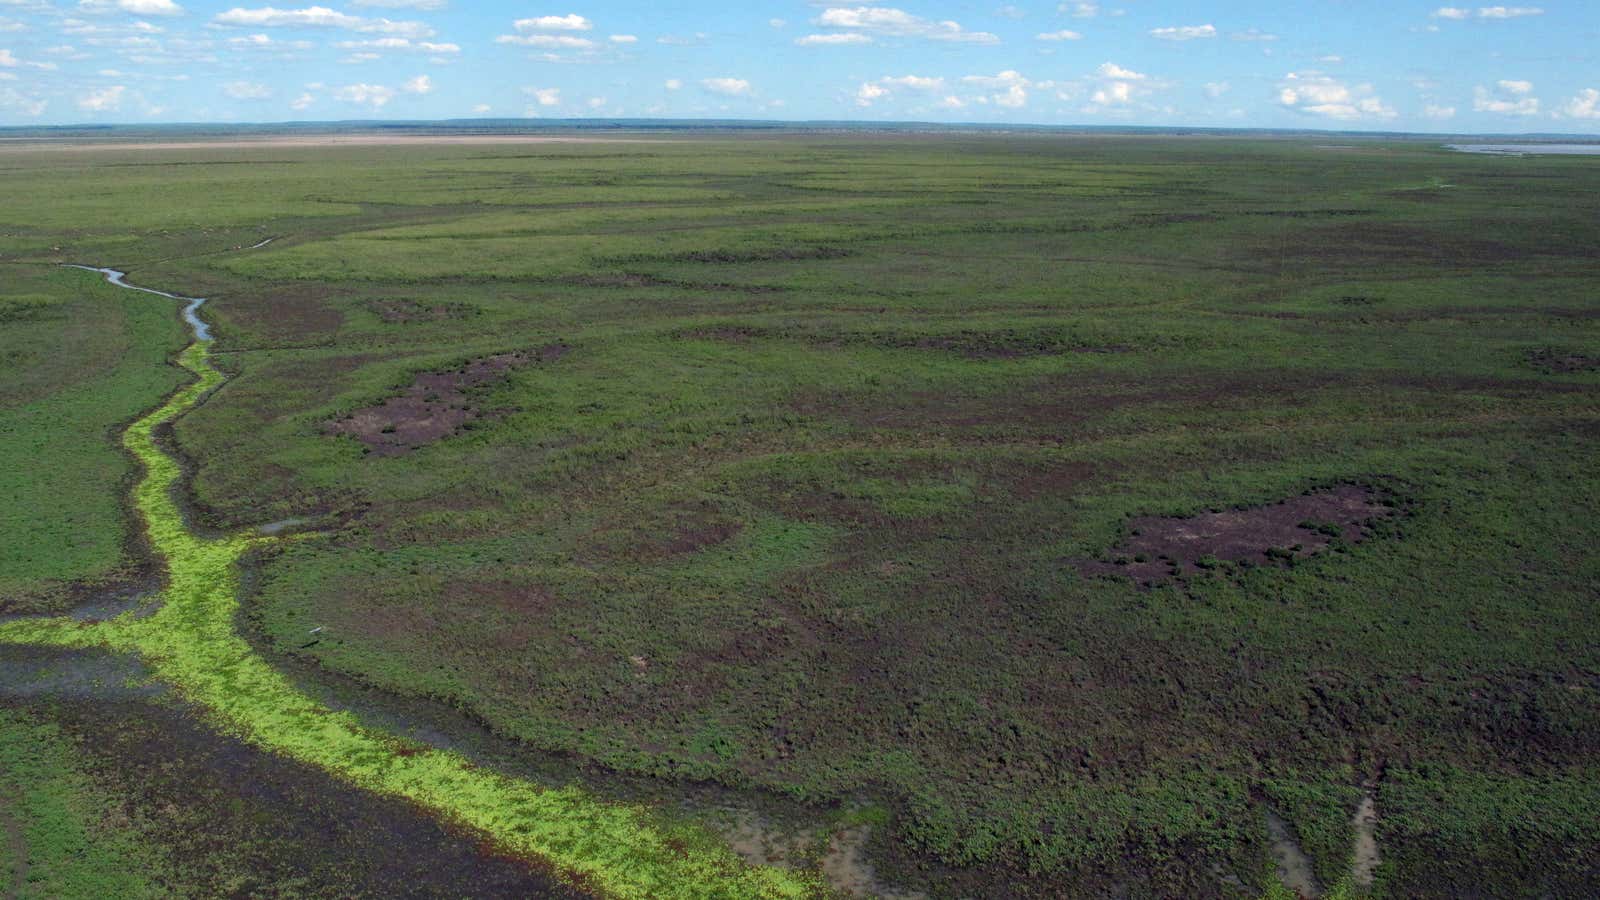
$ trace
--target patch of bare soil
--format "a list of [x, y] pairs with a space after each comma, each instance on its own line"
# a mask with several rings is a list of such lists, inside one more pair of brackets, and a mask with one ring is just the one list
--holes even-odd
[[1330, 489], [1313, 492], [1262, 507], [1206, 513], [1190, 517], [1141, 517], [1130, 520], [1128, 537], [1110, 552], [1111, 560], [1085, 561], [1079, 569], [1089, 575], [1111, 574], [1126, 576], [1142, 583], [1195, 574], [1227, 562], [1274, 566], [1326, 550], [1336, 540], [1352, 545], [1366, 539], [1372, 522], [1396, 512], [1375, 489], [1346, 483]]
[[1267, 833], [1276, 871], [1279, 881], [1299, 898], [1317, 898], [1323, 895], [1314, 873], [1311, 861], [1301, 848], [1290, 826], [1269, 808], [1266, 812]]
[[371, 453], [380, 456], [396, 456], [456, 434], [469, 423], [486, 414], [474, 400], [475, 391], [501, 381], [513, 370], [529, 363], [557, 359], [567, 351], [567, 344], [555, 343], [531, 352], [521, 351], [499, 354], [472, 360], [453, 369], [418, 374], [410, 386], [379, 404], [361, 409], [324, 425], [324, 433], [351, 436], [363, 443]]
[[821, 861], [821, 868], [830, 887], [847, 897], [901, 898], [909, 900], [926, 896], [918, 892], [905, 892], [891, 889], [881, 883], [874, 868], [866, 858], [865, 846], [870, 834], [869, 827], [861, 826], [834, 835], [830, 840], [827, 851]]
[[1586, 372], [1600, 371], [1600, 357], [1548, 348], [1542, 348], [1537, 350], [1529, 351], [1526, 357], [1527, 364], [1538, 371], [1548, 374], [1570, 374]]
[[1363, 795], [1353, 818], [1352, 824], [1355, 835], [1351, 873], [1351, 881], [1359, 889], [1369, 889], [1374, 884], [1376, 871], [1382, 860], [1376, 840], [1378, 817], [1374, 796], [1369, 788]]
[[[732, 809], [733, 819], [717, 829], [735, 853], [753, 865], [770, 865], [789, 868], [817, 863], [833, 896], [891, 898], [895, 900], [910, 900], [926, 897], [921, 893], [896, 889], [883, 883], [866, 857], [866, 844], [871, 835], [871, 826], [858, 826], [828, 834], [808, 827], [799, 829], [778, 824], [750, 809]], [[825, 838], [826, 843], [817, 854], [817, 844]]]

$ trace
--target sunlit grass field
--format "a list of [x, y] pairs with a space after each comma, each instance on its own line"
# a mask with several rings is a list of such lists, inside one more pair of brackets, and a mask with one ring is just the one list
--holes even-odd
[[[1600, 890], [1600, 467], [1600, 170], [1591, 158], [1476, 158], [1420, 144], [1157, 138], [856, 135], [706, 138], [559, 145], [0, 153], [0, 613], [64, 610], [107, 586], [139, 583], [141, 543], [122, 511], [130, 470], [113, 434], [181, 382], [166, 361], [183, 342], [173, 308], [55, 264], [115, 265], [140, 284], [203, 297], [229, 383], [165, 437], [192, 466], [191, 518], [216, 529], [301, 518], [328, 532], [260, 560], [246, 579], [247, 626], [266, 647], [401, 696], [443, 702], [529, 747], [673, 782], [713, 781], [810, 805], [879, 810], [869, 854], [883, 881], [943, 895], [1260, 895], [1273, 874], [1266, 810], [1287, 822], [1323, 888], [1349, 881], [1356, 805], [1375, 799], [1379, 896], [1584, 895]], [[1400, 510], [1366, 541], [1282, 566], [1223, 566], [1150, 587], [1085, 571], [1126, 536], [1128, 517], [1256, 507], [1343, 482], [1374, 488]], [[327, 427], [469, 361], [520, 350], [534, 358], [466, 394], [474, 418], [439, 438], [383, 455]], [[0, 691], [0, 742], [47, 727]]]

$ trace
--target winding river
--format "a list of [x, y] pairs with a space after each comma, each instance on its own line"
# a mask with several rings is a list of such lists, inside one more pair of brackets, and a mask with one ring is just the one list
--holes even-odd
[[212, 726], [267, 750], [316, 766], [374, 792], [407, 799], [455, 825], [476, 832], [499, 851], [544, 863], [586, 891], [616, 897], [803, 897], [824, 891], [815, 875], [745, 863], [708, 831], [663, 820], [648, 807], [606, 802], [576, 787], [548, 788], [474, 765], [459, 753], [412, 743], [361, 724], [351, 713], [335, 710], [305, 694], [254, 650], [235, 629], [240, 558], [249, 551], [283, 541], [316, 539], [306, 535], [272, 536], [255, 529], [212, 537], [197, 535], [187, 527], [174, 495], [183, 475], [178, 464], [155, 440], [154, 432], [204, 402], [226, 379], [210, 362], [211, 332], [198, 313], [204, 301], [128, 284], [122, 271], [75, 265], [100, 274], [112, 285], [178, 300], [195, 339], [175, 359], [194, 379], [124, 430], [121, 441], [143, 469], [131, 492], [131, 505], [166, 576], [158, 611], [142, 618], [129, 613], [91, 624], [71, 617], [21, 619], [0, 623], [0, 643], [73, 648], [102, 648], [139, 655], [153, 673], [201, 710]]

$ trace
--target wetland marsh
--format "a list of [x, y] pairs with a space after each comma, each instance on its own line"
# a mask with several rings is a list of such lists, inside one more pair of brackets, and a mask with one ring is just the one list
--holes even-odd
[[[141, 894], [284, 893], [381, 896], [403, 881], [359, 837], [319, 850], [315, 836], [380, 817], [442, 872], [499, 866], [480, 894], [1076, 896], [1264, 896], [1292, 886], [1333, 896], [1584, 895], [1600, 884], [1600, 586], [1599, 376], [1600, 168], [1585, 156], [1504, 158], [1397, 141], [1329, 155], [1309, 141], [1061, 136], [789, 134], [598, 141], [0, 150], [0, 373], [0, 864], [16, 883]], [[178, 779], [116, 771], [155, 722], [209, 750]], [[250, 866], [215, 863], [173, 823], [201, 821], [219, 795]], [[452, 748], [475, 729], [509, 758], [557, 759], [583, 776], [551, 778]], [[325, 691], [371, 692], [390, 720], [337, 707]], [[128, 291], [67, 265], [128, 271]], [[672, 799], [711, 789], [735, 812]], [[783, 835], [745, 809], [804, 821]]]

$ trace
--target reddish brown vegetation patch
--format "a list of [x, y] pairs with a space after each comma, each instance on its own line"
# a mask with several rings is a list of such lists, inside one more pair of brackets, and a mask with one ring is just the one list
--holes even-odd
[[744, 523], [713, 505], [682, 503], [649, 513], [626, 525], [602, 528], [592, 533], [584, 555], [596, 559], [616, 561], [659, 562], [672, 558], [689, 555], [724, 543], [742, 531]]
[[1128, 539], [1110, 551], [1113, 561], [1088, 561], [1079, 566], [1084, 573], [1125, 575], [1142, 583], [1198, 573], [1224, 562], [1270, 565], [1308, 556], [1327, 549], [1334, 540], [1355, 544], [1365, 539], [1374, 520], [1395, 514], [1395, 508], [1382, 502], [1381, 494], [1370, 488], [1347, 484], [1251, 509], [1214, 512], [1188, 517], [1141, 517], [1130, 520]]
[[722, 341], [745, 345], [759, 339], [792, 340], [814, 347], [835, 349], [863, 347], [926, 350], [958, 353], [972, 359], [1005, 359], [1068, 353], [1125, 353], [1132, 348], [1120, 345], [1104, 345], [1087, 341], [1067, 330], [1055, 329], [1028, 331], [1006, 330], [969, 330], [944, 334], [880, 331], [832, 331], [805, 329], [775, 329], [733, 323], [701, 326], [678, 331], [678, 336], [689, 339]]
[[324, 433], [349, 435], [360, 441], [373, 453], [380, 456], [398, 455], [457, 433], [468, 423], [481, 417], [485, 412], [473, 401], [472, 392], [500, 381], [512, 370], [528, 363], [559, 358], [569, 348], [559, 343], [545, 346], [536, 351], [519, 351], [494, 355], [470, 361], [454, 369], [419, 374], [405, 390], [377, 405], [358, 410], [343, 418], [324, 424]]
[[1016, 478], [1012, 486], [1012, 495], [1021, 500], [1033, 500], [1045, 497], [1056, 498], [1078, 492], [1085, 484], [1094, 480], [1099, 474], [1100, 468], [1093, 464], [1078, 462], [1067, 462], [1031, 470]]
[[1094, 346], [1070, 342], [1051, 335], [1033, 336], [1008, 333], [994, 334], [978, 332], [966, 332], [954, 335], [929, 336], [917, 339], [909, 345], [915, 348], [958, 353], [972, 359], [1004, 359], [1070, 353], [1127, 353], [1131, 348], [1119, 345]]
[[1287, 244], [1275, 237], [1269, 242], [1238, 245], [1239, 253], [1253, 263], [1263, 259], [1278, 259], [1301, 264], [1342, 266], [1356, 264], [1366, 267], [1385, 265], [1450, 265], [1479, 266], [1490, 263], [1517, 261], [1548, 253], [1561, 253], [1567, 248], [1553, 249], [1528, 239], [1517, 243], [1491, 238], [1488, 234], [1448, 231], [1420, 226], [1367, 222], [1351, 222], [1312, 228], [1297, 232]]
[[1317, 380], [1295, 373], [1282, 371], [1269, 378], [1244, 376], [1227, 378], [1197, 375], [1184, 378], [1141, 381], [1085, 375], [1039, 379], [1016, 385], [1013, 389], [995, 393], [970, 393], [957, 385], [947, 390], [889, 393], [800, 393], [791, 404], [802, 415], [842, 420], [858, 427], [878, 429], [886, 428], [943, 429], [996, 428], [1047, 434], [1057, 434], [1061, 428], [1130, 406], [1182, 402], [1192, 409], [1229, 408], [1266, 401], [1299, 404], [1314, 391], [1329, 386], [1328, 378]]
[[678, 334], [685, 339], [723, 341], [743, 345], [749, 344], [756, 339], [771, 337], [771, 333], [766, 329], [751, 326], [731, 325], [715, 325], [682, 330]]
[[411, 300], [375, 300], [369, 306], [384, 322], [392, 324], [404, 324], [466, 318], [474, 312], [474, 308], [464, 304], [454, 303], [425, 304]]
[[1558, 350], [1551, 348], [1543, 348], [1527, 353], [1527, 362], [1531, 367], [1548, 374], [1570, 374], [1600, 370], [1600, 357]]
[[610, 288], [626, 288], [671, 287], [673, 282], [646, 274], [619, 272], [602, 272], [564, 276], [555, 280], [561, 283], [581, 287]]
[[344, 323], [344, 315], [333, 305], [339, 301], [338, 293], [329, 287], [313, 284], [301, 284], [289, 291], [253, 292], [230, 295], [226, 305], [226, 317], [230, 335], [237, 334], [238, 345], [228, 347], [235, 350], [263, 343], [284, 343], [298, 345], [329, 340]]

